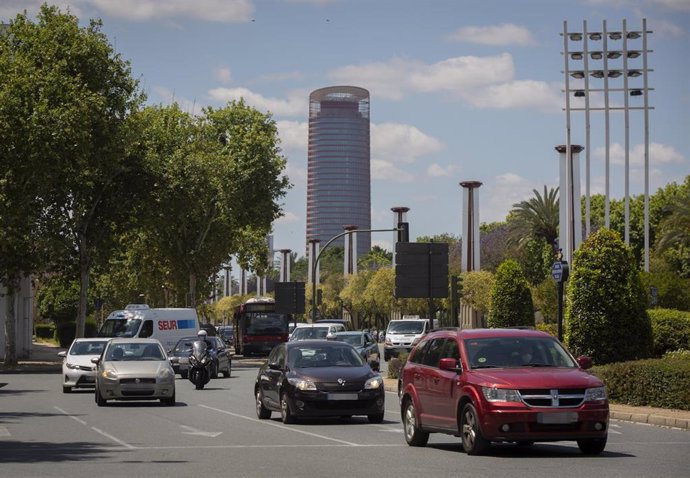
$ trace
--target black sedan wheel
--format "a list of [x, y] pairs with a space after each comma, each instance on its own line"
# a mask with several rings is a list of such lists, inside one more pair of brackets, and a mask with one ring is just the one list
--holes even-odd
[[471, 403], [466, 403], [462, 409], [461, 428], [462, 445], [465, 451], [468, 455], [480, 455], [488, 449], [490, 442], [482, 437], [479, 422], [478, 415], [475, 408]]
[[271, 411], [264, 406], [263, 399], [263, 395], [260, 389], [256, 393], [256, 411], [258, 419], [269, 419], [271, 416]]
[[403, 408], [403, 425], [406, 442], [411, 446], [424, 446], [427, 444], [429, 437], [429, 433], [422, 430], [417, 424], [415, 409], [412, 399], [408, 398]]
[[226, 370], [223, 374], [225, 378], [230, 378], [231, 376], [231, 369], [232, 365], [231, 361], [228, 361], [228, 365]]
[[295, 422], [295, 419], [290, 409], [290, 406], [288, 400], [287, 394], [284, 392], [281, 396], [281, 419], [284, 424], [291, 424]]
[[217, 379], [218, 377], [218, 365], [215, 361], [211, 363], [211, 368], [210, 375], [211, 379]]

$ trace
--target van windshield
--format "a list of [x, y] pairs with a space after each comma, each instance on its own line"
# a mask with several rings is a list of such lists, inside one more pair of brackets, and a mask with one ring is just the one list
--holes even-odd
[[140, 327], [142, 320], [138, 318], [122, 318], [120, 319], [107, 319], [101, 327], [98, 333], [98, 337], [135, 337]]
[[424, 321], [409, 321], [405, 320], [405, 321], [394, 322], [390, 322], [388, 328], [387, 333], [404, 334], [421, 334], [424, 330]]

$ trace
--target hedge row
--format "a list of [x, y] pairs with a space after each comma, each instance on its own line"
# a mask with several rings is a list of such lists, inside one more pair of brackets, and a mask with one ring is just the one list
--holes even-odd
[[[57, 329], [55, 331], [55, 337], [59, 343], [60, 347], [64, 348], [69, 347], [75, 338], [76, 332], [76, 322], [62, 322], [57, 325]], [[85, 337], [96, 337], [98, 329], [96, 322], [87, 320], [85, 324]]]
[[674, 353], [660, 359], [650, 359], [637, 361], [623, 362], [593, 367], [592, 372], [604, 381], [607, 387], [609, 398], [612, 402], [636, 406], [648, 406], [671, 409], [690, 410], [690, 354], [684, 353]]
[[690, 312], [668, 309], [649, 309], [648, 313], [651, 319], [653, 334], [653, 352], [655, 356], [660, 357], [668, 352], [678, 350], [690, 350]]
[[37, 324], [35, 327], [35, 333], [37, 338], [44, 339], [51, 339], [54, 337], [55, 327], [51, 324]]

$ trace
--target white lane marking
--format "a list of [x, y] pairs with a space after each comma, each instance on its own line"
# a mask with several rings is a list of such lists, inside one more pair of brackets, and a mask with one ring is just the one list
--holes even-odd
[[610, 434], [623, 435], [623, 433], [619, 431], [615, 430], [613, 430], [609, 428], [609, 432]]
[[56, 406], [54, 408], [68, 417], [72, 419], [85, 426], [87, 426], [87, 423], [83, 420], [77, 417], [72, 415], [66, 411]]
[[[107, 438], [113, 441], [126, 448], [131, 449], [136, 449], [138, 448], [125, 442], [117, 438], [112, 435], [101, 430], [95, 427], [89, 427], [93, 430]], [[88, 426], [88, 424], [83, 420], [70, 414], [66, 411], [56, 406], [53, 407], [68, 417], [73, 419], [84, 426]]]
[[243, 419], [264, 425], [267, 425], [286, 430], [299, 433], [317, 438], [328, 440], [355, 447], [362, 446], [361, 444], [353, 443], [337, 439], [322, 435], [304, 431], [293, 427], [289, 427], [268, 421], [248, 417], [212, 407], [201, 404], [198, 406], [211, 410], [226, 414], [234, 417]]
[[103, 431], [95, 427], [91, 427], [91, 429], [115, 442], [126, 448], [131, 449], [139, 449], [139, 447], [134, 446], [127, 443], [122, 440], [119, 439], [110, 434]]
[[189, 426], [184, 425], [180, 425], [180, 427], [188, 431], [183, 431], [182, 433], [186, 434], [203, 436], [207, 437], [214, 438], [223, 433], [221, 432], [207, 432], [200, 430], [194, 428]]
[[5, 426], [0, 426], [0, 437], [8, 437], [12, 435], [10, 433]]
[[[183, 450], [202, 449], [263, 449], [286, 448], [297, 448], [301, 449], [308, 448], [351, 448], [351, 445], [341, 444], [330, 444], [304, 445], [289, 444], [285, 445], [209, 445], [189, 446], [185, 445], [177, 446], [163, 446], [137, 447], [137, 450], [166, 450], [179, 449]], [[381, 447], [387, 448], [396, 447], [410, 447], [405, 443], [401, 443], [399, 444], [380, 444], [356, 445], [359, 447], [370, 447], [368, 448]]]

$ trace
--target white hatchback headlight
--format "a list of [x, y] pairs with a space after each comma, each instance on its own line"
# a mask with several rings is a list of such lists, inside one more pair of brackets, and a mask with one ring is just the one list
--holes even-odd
[[369, 379], [365, 382], [364, 389], [377, 389], [383, 386], [383, 380], [380, 376], [376, 376]]
[[593, 388], [586, 389], [585, 397], [585, 401], [590, 402], [599, 402], [607, 400], [607, 396], [606, 387], [599, 387]]
[[519, 395], [517, 390], [511, 389], [502, 389], [496, 388], [482, 387], [483, 394], [487, 401], [492, 402], [521, 402]]
[[73, 364], [68, 362], [68, 363], [65, 364], [68, 369], [77, 369], [80, 367], [76, 364]]
[[288, 378], [288, 382], [296, 388], [303, 391], [310, 390], [315, 391], [317, 389], [313, 381], [304, 379], [292, 378]]

